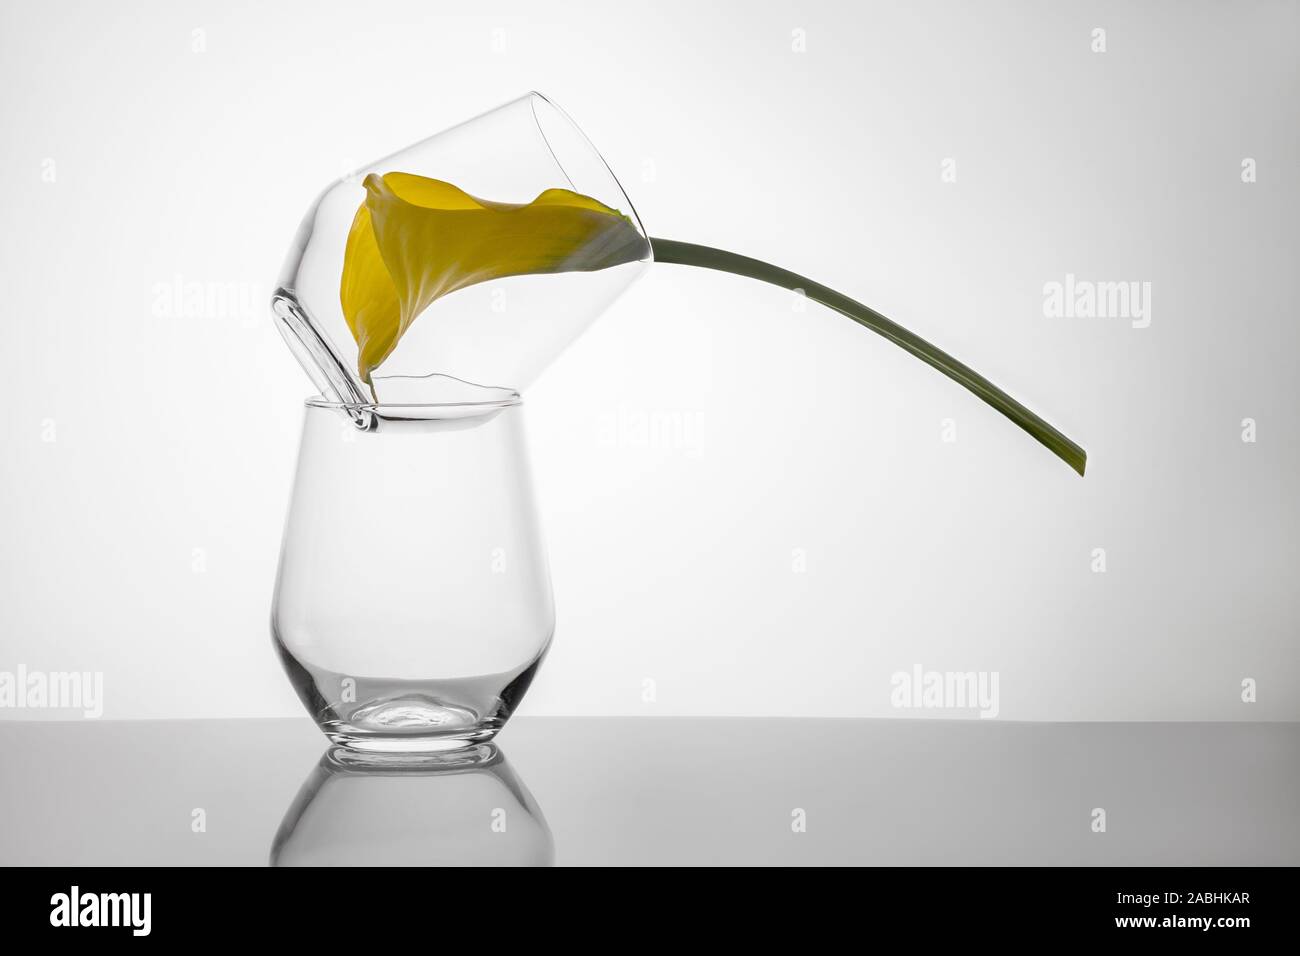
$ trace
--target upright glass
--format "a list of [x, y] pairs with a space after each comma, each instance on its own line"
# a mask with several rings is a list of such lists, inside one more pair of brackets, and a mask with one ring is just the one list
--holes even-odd
[[294, 687], [313, 719], [335, 744], [370, 752], [424, 752], [458, 748], [491, 739], [513, 712], [547, 651], [555, 625], [552, 592], [522, 432], [522, 408], [517, 396], [506, 393], [492, 401], [455, 404], [351, 407], [368, 422], [360, 429], [338, 404], [319, 399], [308, 401], [271, 614], [274, 643]]

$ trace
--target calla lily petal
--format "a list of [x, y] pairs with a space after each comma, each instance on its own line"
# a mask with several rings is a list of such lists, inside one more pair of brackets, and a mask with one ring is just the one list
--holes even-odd
[[393, 171], [382, 176], [371, 174], [364, 181], [367, 197], [357, 211], [346, 244], [340, 291], [343, 314], [358, 346], [358, 375], [369, 386], [372, 372], [389, 356], [413, 321], [437, 298], [468, 286], [511, 276], [599, 270], [649, 257], [650, 245], [626, 215], [590, 197], [565, 189], [547, 189], [526, 205], [481, 200], [444, 181]]

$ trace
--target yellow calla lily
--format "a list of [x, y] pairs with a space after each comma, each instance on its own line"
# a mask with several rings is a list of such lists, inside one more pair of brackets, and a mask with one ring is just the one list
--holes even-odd
[[381, 176], [369, 174], [364, 181], [367, 197], [357, 211], [346, 244], [340, 291], [343, 314], [358, 346], [358, 375], [373, 390], [371, 374], [391, 353], [412, 322], [436, 299], [466, 286], [511, 276], [597, 270], [647, 258], [651, 247], [626, 215], [582, 194], [560, 188], [547, 189], [526, 205], [481, 200], [444, 181], [393, 171]]

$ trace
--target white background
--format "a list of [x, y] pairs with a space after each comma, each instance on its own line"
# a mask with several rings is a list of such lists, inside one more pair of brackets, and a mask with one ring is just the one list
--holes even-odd
[[[890, 674], [912, 668], [998, 671], [1002, 719], [1300, 719], [1297, 637], [1297, 260], [1297, 5], [1290, 3], [812, 3], [500, 4], [495, 15], [464, 15], [465, 4], [53, 3], [0, 6], [0, 276], [3, 299], [0, 522], [0, 667], [104, 672], [107, 718], [301, 714], [270, 647], [267, 617], [306, 381], [270, 324], [265, 302], [301, 215], [321, 187], [351, 169], [535, 87], [569, 110], [620, 176], [651, 234], [723, 246], [800, 270], [870, 304], [952, 352], [1037, 409], [1090, 452], [1084, 480], [968, 393], [850, 321], [754, 282], [657, 264], [525, 396], [558, 607], [557, 641], [523, 708], [528, 713], [934, 716], [890, 707]], [[1042, 286], [1065, 278], [1152, 283], [1152, 321], [1045, 318]], [[236, 296], [191, 308], [165, 291], [178, 284]], [[1241, 703], [1242, 679], [1258, 681], [1258, 703]], [[669, 429], [647, 440], [639, 428], [652, 417]], [[1242, 419], [1256, 419], [1257, 442], [1242, 442]], [[1244, 158], [1256, 160], [1257, 183], [1241, 182]], [[1094, 28], [1106, 29], [1106, 53], [1092, 52]], [[16, 709], [0, 718], [61, 717]]]

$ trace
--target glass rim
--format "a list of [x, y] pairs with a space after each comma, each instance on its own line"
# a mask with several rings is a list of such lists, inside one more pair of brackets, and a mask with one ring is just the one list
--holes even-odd
[[[531, 89], [522, 97], [529, 100], [538, 134], [546, 145], [561, 172], [573, 183], [566, 165], [548, 136], [537, 113], [537, 103], [541, 103], [558, 117], [578, 138], [581, 143], [595, 158], [627, 205], [627, 211], [636, 228], [648, 240], [649, 234], [630, 196], [604, 156], [573, 117], [551, 98], [535, 89]], [[653, 261], [653, 251], [652, 246], [647, 253], [649, 261]]]
[[463, 402], [409, 403], [346, 402], [333, 401], [323, 396], [313, 396], [304, 400], [305, 406], [346, 411], [363, 411], [381, 414], [388, 410], [411, 413], [422, 410], [459, 410], [504, 408], [522, 404], [522, 398], [517, 392], [498, 399]]

